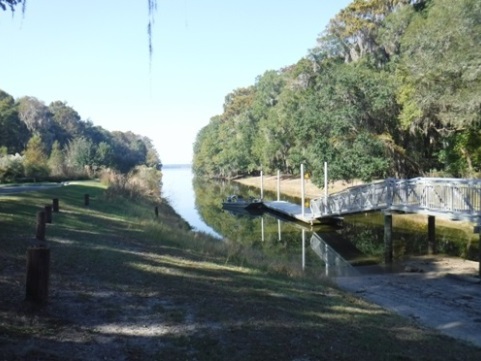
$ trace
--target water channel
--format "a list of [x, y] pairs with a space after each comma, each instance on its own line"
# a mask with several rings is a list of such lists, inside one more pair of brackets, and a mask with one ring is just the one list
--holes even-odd
[[[324, 275], [342, 275], [385, 271], [393, 268], [384, 266], [383, 216], [380, 212], [362, 214], [343, 218], [342, 226], [311, 226], [279, 218], [268, 212], [234, 214], [222, 209], [222, 199], [231, 194], [259, 197], [260, 189], [247, 187], [235, 182], [210, 181], [194, 177], [190, 166], [163, 166], [162, 194], [170, 203], [179, 215], [193, 227], [194, 231], [207, 233], [221, 240], [226, 240], [251, 247], [266, 257], [296, 272], [308, 272]], [[422, 255], [428, 253], [427, 230], [427, 221], [424, 216], [419, 216], [419, 220], [400, 215], [395, 215], [393, 233], [395, 262], [411, 255]], [[477, 253], [477, 238], [469, 227], [454, 228], [436, 225], [436, 238], [438, 252], [474, 260]], [[264, 191], [264, 199], [276, 199], [278, 195]], [[281, 200], [300, 201], [282, 195]]]

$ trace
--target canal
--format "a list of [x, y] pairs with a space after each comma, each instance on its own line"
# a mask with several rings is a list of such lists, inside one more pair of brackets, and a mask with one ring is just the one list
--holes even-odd
[[[221, 204], [223, 199], [230, 194], [241, 194], [245, 196], [260, 197], [260, 190], [232, 182], [211, 181], [194, 177], [190, 165], [172, 166], [163, 166], [162, 193], [179, 215], [193, 227], [194, 231], [207, 233], [221, 240], [235, 243], [250, 247], [274, 262], [278, 262], [279, 267], [288, 267], [291, 273], [306, 272], [327, 275], [339, 275], [385, 271], [384, 262], [383, 217], [379, 212], [362, 214], [343, 218], [342, 226], [312, 226], [281, 219], [268, 212], [236, 214], [223, 210]], [[410, 217], [397, 214], [394, 218], [393, 238], [394, 242], [393, 254], [395, 262], [412, 255], [423, 255], [428, 252], [427, 229], [427, 221], [424, 216]], [[477, 238], [469, 227], [460, 225], [454, 228], [445, 226], [440, 221], [436, 227], [436, 240], [439, 253], [475, 260], [477, 252]], [[264, 199], [276, 199], [276, 194], [264, 192]], [[282, 195], [281, 200], [300, 201]]]

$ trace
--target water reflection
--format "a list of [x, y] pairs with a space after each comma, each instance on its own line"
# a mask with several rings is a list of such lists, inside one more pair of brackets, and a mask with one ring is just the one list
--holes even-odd
[[[343, 228], [336, 228], [325, 226], [311, 226], [285, 220], [267, 212], [235, 212], [222, 209], [222, 200], [229, 194], [241, 194], [245, 197], [259, 197], [260, 189], [247, 187], [235, 182], [209, 181], [193, 177], [190, 167], [181, 169], [164, 169], [163, 187], [165, 193], [178, 213], [197, 230], [209, 233], [228, 242], [242, 245], [258, 252], [262, 257], [285, 267], [292, 268], [292, 272], [306, 272], [328, 276], [351, 275], [373, 269], [372, 265], [382, 265], [384, 255], [383, 220], [381, 213], [373, 213], [344, 218]], [[394, 239], [394, 259], [399, 260], [409, 255], [427, 253], [427, 229], [423, 222], [405, 225], [399, 222], [393, 231]], [[465, 234], [461, 231], [437, 227], [436, 234], [440, 252], [458, 256], [467, 256], [471, 251]], [[264, 199], [277, 199], [277, 194], [264, 192]], [[300, 201], [280, 195], [282, 200]], [[377, 267], [376, 272], [382, 268]]]

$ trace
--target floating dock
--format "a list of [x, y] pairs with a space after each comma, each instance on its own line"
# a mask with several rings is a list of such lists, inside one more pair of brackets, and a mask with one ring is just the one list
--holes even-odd
[[291, 203], [286, 201], [264, 201], [263, 203], [266, 208], [271, 211], [277, 213], [290, 217], [305, 223], [312, 224], [319, 224], [320, 222], [319, 220], [314, 218], [310, 208], [304, 207], [304, 213], [300, 205]]

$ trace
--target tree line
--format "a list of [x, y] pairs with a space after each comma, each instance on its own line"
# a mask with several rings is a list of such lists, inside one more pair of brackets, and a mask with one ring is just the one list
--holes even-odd
[[90, 120], [83, 120], [77, 112], [65, 102], [55, 101], [48, 105], [34, 97], [26, 96], [16, 100], [4, 91], [0, 89], [0, 181], [7, 182], [22, 180], [57, 180], [96, 177], [102, 169], [108, 169], [125, 174], [140, 166], [160, 170], [162, 165], [158, 155], [149, 138], [129, 132], [109, 131], [93, 124]]
[[389, 177], [408, 177], [432, 174], [440, 176], [467, 177], [477, 176], [480, 172], [481, 158], [481, 2], [473, 0], [355, 0], [333, 18], [317, 40], [316, 46], [308, 51], [308, 55], [294, 64], [278, 70], [270, 70], [257, 77], [255, 83], [249, 87], [235, 89], [225, 97], [223, 113], [212, 117], [209, 123], [198, 133], [194, 146], [193, 166], [196, 173], [213, 177], [229, 178], [279, 170], [284, 173], [297, 174], [302, 162], [316, 184], [322, 185], [325, 161], [329, 163], [329, 179], [366, 180]]

